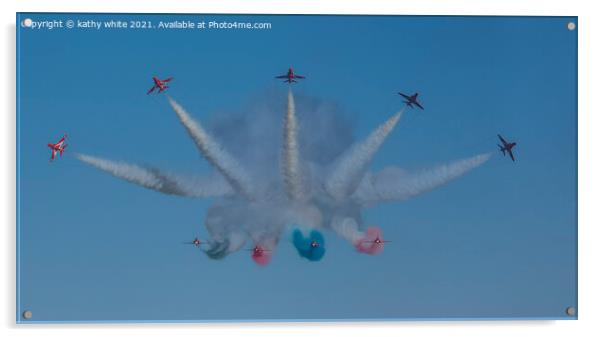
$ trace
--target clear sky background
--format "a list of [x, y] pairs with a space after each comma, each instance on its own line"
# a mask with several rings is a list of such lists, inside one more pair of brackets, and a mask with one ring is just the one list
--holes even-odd
[[[564, 308], [576, 305], [576, 232], [577, 34], [565, 26], [575, 18], [277, 16], [164, 16], [27, 14], [33, 19], [215, 20], [272, 22], [272, 30], [183, 31], [177, 30], [35, 30], [18, 28], [19, 180], [19, 311], [29, 309], [38, 321], [161, 320], [541, 318], [565, 318]], [[282, 240], [268, 267], [257, 267], [244, 250], [216, 262], [180, 242], [206, 234], [202, 222], [211, 201], [166, 196], [124, 182], [76, 161], [69, 152], [76, 151], [152, 165], [183, 173], [204, 173], [210, 171], [163, 98], [145, 95], [152, 75], [175, 77], [170, 93], [197, 119], [208, 122], [223, 110], [241, 110], [262, 93], [273, 90], [286, 95], [287, 86], [273, 79], [290, 65], [309, 78], [295, 86], [296, 92], [340, 104], [354, 125], [354, 134], [361, 138], [402, 105], [396, 91], [419, 92], [426, 111], [408, 111], [374, 159], [375, 170], [388, 165], [416, 168], [496, 150], [497, 132], [517, 141], [516, 164], [498, 154], [492, 160], [449, 185], [403, 203], [380, 205], [363, 213], [367, 223], [379, 225], [391, 242], [379, 256], [360, 255], [347, 242], [328, 231], [324, 232], [329, 249], [319, 263], [301, 259], [288, 240]], [[65, 157], [49, 165], [48, 142], [55, 142], [66, 131], [70, 138]]]

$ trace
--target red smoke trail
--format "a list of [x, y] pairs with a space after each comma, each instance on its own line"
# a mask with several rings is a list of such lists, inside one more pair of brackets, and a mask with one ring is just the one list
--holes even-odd
[[359, 252], [372, 255], [376, 255], [381, 253], [384, 248], [384, 242], [379, 243], [375, 242], [378, 237], [382, 242], [383, 238], [382, 231], [377, 227], [369, 227], [366, 231], [363, 237], [356, 241], [354, 245]]

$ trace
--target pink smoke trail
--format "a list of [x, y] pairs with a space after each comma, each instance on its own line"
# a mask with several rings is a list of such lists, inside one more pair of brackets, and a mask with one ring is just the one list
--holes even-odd
[[359, 252], [371, 255], [375, 255], [379, 254], [383, 251], [385, 242], [376, 242], [377, 239], [383, 241], [383, 237], [381, 229], [377, 227], [369, 227], [364, 234], [364, 236], [356, 241], [354, 244], [356, 248]]

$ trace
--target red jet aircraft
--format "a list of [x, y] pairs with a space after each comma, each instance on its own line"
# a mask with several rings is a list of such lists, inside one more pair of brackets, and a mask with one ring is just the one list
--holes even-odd
[[193, 241], [183, 242], [183, 244], [191, 244], [198, 248], [202, 244], [204, 243], [202, 242], [201, 241], [198, 237], [195, 237]]
[[156, 89], [160, 89], [156, 93], [160, 93], [169, 88], [166, 82], [170, 82], [173, 78], [174, 77], [170, 77], [166, 79], [162, 80], [161, 80], [155, 76], [153, 76], [153, 83], [154, 81], [153, 87], [151, 87], [147, 93], [147, 95], [151, 93]]
[[266, 265], [270, 262], [272, 255], [271, 256], [271, 251], [258, 244], [253, 249], [249, 249], [251, 252], [251, 257], [253, 261], [257, 264], [261, 266], [265, 266]]
[[363, 241], [363, 243], [370, 243], [379, 245], [391, 242], [391, 241], [379, 239], [381, 238], [377, 236], [374, 240]]
[[517, 143], [515, 142], [507, 142], [502, 136], [498, 134], [498, 137], [502, 143], [502, 145], [498, 144], [498, 146], [500, 150], [504, 155], [505, 156], [507, 151], [513, 162], [515, 159], [512, 150]]
[[287, 74], [279, 76], [277, 76], [274, 78], [281, 79], [285, 79], [284, 83], [285, 82], [292, 83], [297, 83], [296, 79], [305, 79], [305, 76], [299, 75], [294, 73], [294, 71], [292, 67], [289, 67]]
[[51, 156], [50, 161], [52, 162], [55, 158], [56, 153], [59, 152], [61, 158], [63, 156], [62, 155], [68, 144], [64, 144], [67, 136], [67, 134], [65, 134], [58, 142], [54, 144], [50, 143], [46, 145], [51, 149]]
[[406, 100], [404, 103], [408, 106], [412, 108], [413, 108], [414, 105], [418, 106], [420, 109], [424, 110], [424, 109], [418, 101], [417, 102], [418, 93], [416, 93], [410, 96], [399, 92], [398, 94], [405, 98]]
[[264, 253], [270, 251], [270, 250], [264, 248], [260, 245], [257, 245], [253, 248], [248, 250], [251, 251], [252, 251], [252, 256], [255, 257], [260, 257], [264, 255]]

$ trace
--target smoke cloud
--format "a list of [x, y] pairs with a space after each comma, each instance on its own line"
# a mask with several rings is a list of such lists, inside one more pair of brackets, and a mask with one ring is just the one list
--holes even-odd
[[164, 173], [158, 169], [154, 168], [146, 168], [133, 164], [108, 160], [84, 154], [75, 154], [76, 158], [85, 163], [109, 173], [114, 176], [138, 185], [167, 194], [189, 197], [201, 198], [220, 197], [228, 196], [233, 194], [233, 190], [222, 177], [215, 175], [207, 177], [180, 177], [175, 175]]
[[[379, 254], [383, 251], [384, 247], [384, 241], [382, 232], [380, 228], [376, 227], [369, 227], [366, 231], [364, 236], [356, 241], [354, 245], [359, 252], [371, 255], [375, 255]], [[383, 242], [379, 243], [375, 241], [379, 239]]]
[[375, 174], [370, 173], [364, 176], [363, 181], [352, 197], [358, 202], [364, 205], [378, 202], [395, 201], [403, 201], [443, 185], [461, 176], [467, 172], [483, 164], [492, 157], [492, 153], [485, 153], [466, 159], [456, 161], [428, 169], [424, 169], [417, 172], [411, 173], [397, 167], [388, 167]]
[[303, 200], [305, 195], [300, 159], [297, 136], [298, 128], [295, 113], [295, 106], [292, 91], [289, 91], [288, 97], [287, 112], [284, 124], [284, 134], [282, 155], [283, 159], [283, 177], [286, 190], [288, 197], [292, 200], [298, 201]]
[[370, 243], [378, 237], [382, 239], [382, 231], [376, 227], [365, 229], [362, 212], [365, 208], [381, 202], [402, 201], [441, 186], [486, 162], [492, 154], [483, 154], [412, 173], [397, 167], [389, 167], [375, 173], [367, 171], [373, 157], [400, 120], [402, 112], [396, 113], [361, 141], [355, 143], [352, 136], [353, 128], [338, 105], [303, 96], [295, 97], [290, 90], [287, 97], [270, 93], [257, 101], [244, 105], [244, 110], [232, 112], [220, 112], [206, 129], [170, 97], [169, 103], [202, 155], [215, 169], [215, 175], [197, 178], [182, 177], [138, 165], [108, 160], [81, 154], [76, 157], [81, 161], [121, 179], [163, 193], [188, 197], [213, 198], [203, 223], [210, 238], [204, 252], [210, 259], [222, 259], [232, 253], [257, 246], [263, 248], [261, 254], [251, 250], [250, 256], [255, 263], [263, 266], [269, 262], [287, 228], [296, 227], [292, 234], [292, 243], [302, 257], [311, 261], [321, 260], [326, 252], [322, 231], [331, 230], [347, 241], [359, 252], [374, 255], [382, 251], [383, 245]]
[[308, 236], [304, 236], [300, 229], [295, 229], [293, 232], [293, 243], [298, 252], [300, 256], [307, 259], [311, 261], [317, 261], [321, 260], [325, 253], [324, 239], [322, 234], [320, 232], [313, 230], [310, 232]]
[[271, 251], [267, 250], [261, 246], [257, 246], [258, 250], [253, 249], [252, 252], [251, 256], [254, 262], [259, 265], [263, 266], [267, 265], [270, 261], [272, 257], [272, 255]]
[[342, 200], [350, 195], [357, 187], [367, 166], [386, 138], [394, 128], [401, 117], [403, 111], [400, 111], [371, 133], [364, 141], [357, 143], [344, 153], [337, 161], [328, 176], [326, 182], [326, 188], [329, 194], [336, 200]]
[[222, 174], [234, 189], [247, 198], [253, 198], [253, 186], [247, 172], [240, 165], [199, 123], [192, 119], [184, 109], [172, 99], [168, 98], [170, 104], [177, 115], [180, 121], [194, 141], [201, 154]]

